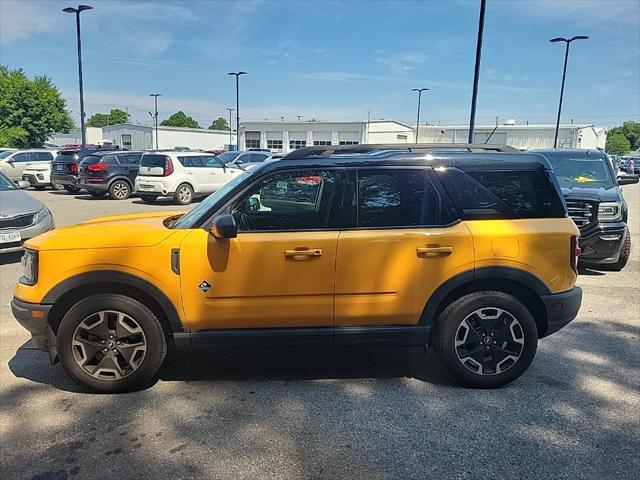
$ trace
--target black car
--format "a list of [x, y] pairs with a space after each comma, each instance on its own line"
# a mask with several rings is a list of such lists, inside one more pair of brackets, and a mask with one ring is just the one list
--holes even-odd
[[139, 169], [141, 156], [145, 152], [120, 150], [116, 151], [96, 152], [86, 156], [79, 164], [78, 187], [86, 190], [93, 196], [97, 198], [102, 197], [109, 193], [111, 199], [120, 200], [128, 198], [132, 192]]
[[581, 249], [580, 265], [600, 265], [619, 272], [626, 264], [631, 253], [631, 236], [627, 225], [628, 211], [620, 186], [628, 184], [638, 183], [638, 176], [631, 175], [616, 176], [611, 163], [603, 152], [596, 150], [568, 149], [551, 149], [547, 150], [531, 150], [530, 152], [541, 153], [548, 159], [561, 186], [570, 215], [582, 233], [579, 240]]
[[101, 151], [101, 147], [94, 145], [86, 145], [82, 146], [74, 146], [71, 148], [64, 148], [60, 150], [52, 163], [51, 178], [51, 182], [53, 187], [58, 190], [66, 189], [69, 192], [76, 192], [81, 189], [77, 186], [78, 181], [79, 165], [83, 158], [93, 153]]

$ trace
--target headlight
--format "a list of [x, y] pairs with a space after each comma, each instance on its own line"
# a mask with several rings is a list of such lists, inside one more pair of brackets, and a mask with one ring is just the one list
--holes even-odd
[[35, 223], [39, 223], [42, 222], [51, 217], [51, 215], [52, 215], [50, 211], [47, 207], [44, 207], [36, 213]]
[[619, 221], [622, 217], [622, 210], [620, 202], [604, 202], [600, 203], [598, 211], [598, 217], [599, 221], [608, 222]]
[[23, 257], [22, 256], [23, 275], [20, 277], [19, 282], [26, 285], [36, 285], [38, 278], [38, 252], [34, 250], [25, 249]]

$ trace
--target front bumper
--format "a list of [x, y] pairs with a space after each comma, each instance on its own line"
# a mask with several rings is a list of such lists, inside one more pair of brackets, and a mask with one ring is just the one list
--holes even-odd
[[55, 336], [49, 325], [48, 320], [49, 315], [52, 305], [39, 304], [26, 302], [14, 297], [11, 302], [11, 309], [13, 314], [16, 319], [25, 329], [31, 333], [34, 344], [41, 350], [49, 352], [55, 351]]
[[547, 295], [541, 295], [541, 299], [545, 307], [547, 318], [547, 329], [541, 337], [547, 336], [556, 332], [575, 319], [581, 306], [582, 296], [582, 289], [576, 285], [574, 288], [566, 292]]
[[619, 257], [628, 232], [625, 222], [616, 222], [608, 224], [604, 223], [599, 223], [582, 232], [579, 240], [579, 244], [582, 251], [578, 261], [582, 264], [597, 263], [604, 264], [617, 262]]
[[52, 173], [50, 179], [51, 177], [51, 183], [55, 183], [66, 186], [77, 186], [77, 177], [71, 174], [56, 174]]
[[22, 180], [29, 182], [31, 186], [45, 186], [50, 185], [50, 179], [45, 176], [44, 174], [40, 173], [23, 173]]
[[24, 242], [32, 238], [55, 228], [55, 224], [52, 216], [48, 216], [41, 222], [24, 228], [12, 230], [20, 232], [21, 239], [22, 240], [10, 243], [0, 243], [0, 253], [8, 253], [22, 251]]

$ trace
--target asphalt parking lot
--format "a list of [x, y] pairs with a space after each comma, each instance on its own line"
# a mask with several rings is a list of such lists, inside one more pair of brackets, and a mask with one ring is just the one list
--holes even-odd
[[[220, 353], [211, 356], [174, 358], [161, 373], [159, 382], [145, 391], [120, 395], [83, 394], [58, 365], [50, 367], [47, 355], [30, 346], [28, 333], [13, 319], [9, 306], [13, 287], [21, 272], [18, 255], [1, 256], [0, 322], [0, 478], [50, 479], [111, 477], [116, 478], [368, 478], [502, 478], [633, 479], [640, 477], [640, 185], [623, 187], [630, 209], [633, 251], [630, 263], [622, 272], [584, 271], [578, 280], [585, 293], [579, 318], [560, 332], [540, 342], [537, 357], [528, 372], [513, 384], [498, 390], [470, 390], [454, 385], [431, 353], [379, 350], [344, 352], [285, 351]], [[147, 206], [135, 198], [124, 201], [95, 200], [87, 195], [29, 191], [48, 205], [60, 227], [98, 216], [142, 211], [185, 210], [168, 203]]]

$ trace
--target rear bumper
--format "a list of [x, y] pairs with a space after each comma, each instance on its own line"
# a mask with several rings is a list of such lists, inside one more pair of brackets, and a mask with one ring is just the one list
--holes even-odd
[[542, 337], [547, 336], [556, 332], [575, 319], [581, 306], [582, 296], [582, 289], [577, 286], [569, 291], [555, 294], [543, 295], [540, 297], [544, 304], [547, 316], [547, 328]]
[[51, 182], [63, 185], [72, 186], [76, 186], [77, 182], [77, 177], [73, 175], [69, 174], [57, 174], [51, 173]]
[[50, 351], [50, 346], [55, 347], [55, 343], [50, 344], [51, 336], [53, 332], [49, 332], [50, 328], [48, 322], [48, 318], [52, 305], [47, 305], [25, 302], [14, 297], [11, 302], [11, 308], [13, 315], [16, 319], [25, 329], [31, 333], [34, 344], [41, 350], [46, 351]]
[[617, 222], [609, 224], [600, 223], [580, 234], [579, 242], [582, 252], [579, 258], [580, 264], [599, 263], [604, 264], [617, 262], [628, 231], [625, 222]]
[[98, 183], [87, 183], [85, 178], [79, 177], [78, 181], [76, 186], [80, 188], [85, 189], [89, 191], [94, 191], [107, 192], [109, 189], [109, 184], [104, 182]]

